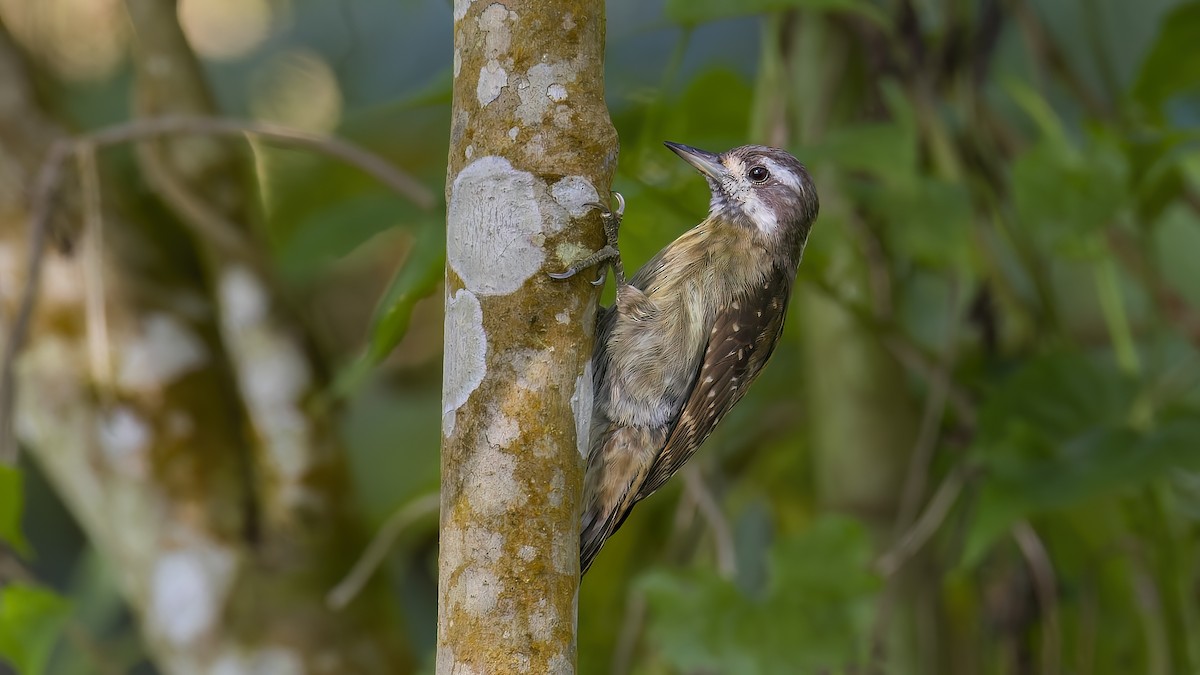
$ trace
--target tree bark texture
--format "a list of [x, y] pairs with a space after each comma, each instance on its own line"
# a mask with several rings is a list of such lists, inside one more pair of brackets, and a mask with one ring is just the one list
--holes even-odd
[[592, 384], [590, 366], [597, 293], [584, 274], [565, 282], [552, 281], [545, 273], [562, 269], [602, 245], [599, 215], [586, 204], [606, 200], [617, 158], [617, 138], [605, 106], [603, 80], [604, 3], [598, 0], [513, 0], [506, 2], [456, 0], [454, 7], [454, 75], [452, 131], [447, 184], [448, 220], [437, 673], [574, 673], [578, 580], [578, 511], [591, 410]]
[[[80, 160], [79, 181], [70, 162], [60, 194], [58, 228], [77, 230], [73, 255], [48, 257], [27, 347], [18, 363], [16, 430], [101, 554], [108, 560], [159, 668], [166, 673], [401, 673], [412, 667], [397, 623], [370, 593], [339, 614], [326, 606], [325, 596], [364, 544], [351, 523], [343, 454], [336, 447], [318, 393], [325, 383], [301, 326], [280, 318], [278, 295], [254, 259], [216, 250], [206, 236], [189, 237], [170, 220], [128, 217], [97, 189], [89, 199], [87, 183], [102, 187], [101, 173]], [[27, 263], [27, 194], [50, 145], [67, 137], [34, 100], [22, 62], [6, 35], [0, 34], [0, 78], [6, 89], [0, 110], [0, 259], [18, 261], [4, 267], [2, 302], [11, 310]], [[206, 84], [175, 20], [174, 3], [132, 0], [127, 4], [138, 39], [138, 111], [158, 113], [211, 112]], [[244, 222], [234, 153], [206, 139], [144, 147], [140, 158], [149, 182], [176, 212], [198, 204], [203, 211], [179, 217]]]

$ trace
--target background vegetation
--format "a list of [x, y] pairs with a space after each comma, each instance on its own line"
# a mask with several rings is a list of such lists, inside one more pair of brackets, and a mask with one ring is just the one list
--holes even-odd
[[[617, 186], [629, 203], [622, 239], [626, 264], [635, 267], [705, 214], [704, 182], [659, 144], [665, 138], [717, 151], [749, 141], [786, 146], [813, 170], [823, 201], [782, 346], [758, 383], [696, 459], [697, 469], [639, 507], [584, 581], [580, 602], [580, 673], [1200, 673], [1200, 265], [1200, 58], [1200, 2], [1097, 0], [611, 0], [607, 91], [622, 143]], [[338, 374], [331, 384], [364, 527], [371, 530], [437, 490], [443, 213], [421, 211], [357, 171], [318, 157], [254, 146], [263, 240], [295, 303], [318, 330], [320, 351]], [[442, 0], [183, 0], [180, 19], [225, 112], [346, 136], [415, 173], [440, 195], [449, 129], [451, 6]], [[31, 460], [0, 469], [0, 536], [9, 547], [0, 570], [0, 657], [32, 673], [156, 672], [106, 565]], [[84, 131], [130, 118], [129, 32], [123, 6], [110, 0], [4, 1], [0, 16], [26, 52], [47, 105], [65, 126]], [[436, 605], [436, 517], [414, 509], [384, 565], [392, 605], [403, 617], [407, 647], [431, 671]], [[123, 185], [132, 209], [156, 209], [127, 151], [105, 154], [105, 183]], [[403, 341], [378, 368], [358, 360], [364, 349], [379, 355], [402, 333]], [[384, 317], [371, 329], [373, 312], [398, 268]]]

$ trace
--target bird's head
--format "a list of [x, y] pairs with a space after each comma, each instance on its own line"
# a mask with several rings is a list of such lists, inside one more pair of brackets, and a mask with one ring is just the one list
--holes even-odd
[[815, 186], [807, 169], [791, 154], [778, 148], [756, 145], [739, 146], [720, 154], [716, 154], [678, 143], [666, 142], [667, 147], [705, 175], [711, 190], [710, 217], [752, 228], [767, 239], [789, 244], [788, 248], [802, 248], [818, 212], [819, 204]]

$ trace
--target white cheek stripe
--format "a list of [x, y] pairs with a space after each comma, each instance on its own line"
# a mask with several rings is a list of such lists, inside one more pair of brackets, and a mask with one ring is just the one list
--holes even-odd
[[806, 192], [800, 178], [792, 171], [780, 165], [774, 161], [768, 158], [764, 158], [764, 165], [777, 180], [802, 194]]

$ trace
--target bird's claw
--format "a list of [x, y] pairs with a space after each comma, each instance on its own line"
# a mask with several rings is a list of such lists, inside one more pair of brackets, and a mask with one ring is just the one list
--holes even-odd
[[611, 265], [615, 272], [618, 286], [626, 283], [618, 246], [618, 235], [626, 204], [623, 196], [617, 192], [613, 192], [617, 205], [615, 212], [607, 205], [597, 202], [587, 202], [584, 206], [600, 210], [606, 238], [606, 246], [574, 264], [565, 271], [557, 273], [549, 273], [549, 277], [560, 280], [570, 278], [582, 270], [597, 264], [606, 263], [597, 279], [589, 282], [595, 286], [602, 286], [606, 280], [606, 266]]

